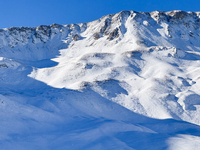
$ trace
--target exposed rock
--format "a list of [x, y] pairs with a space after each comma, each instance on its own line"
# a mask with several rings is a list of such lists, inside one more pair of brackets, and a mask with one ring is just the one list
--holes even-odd
[[194, 38], [194, 35], [190, 30], [189, 35], [190, 36]]
[[100, 29], [100, 33], [107, 35], [109, 34], [106, 32], [109, 28], [111, 24], [111, 19], [109, 18], [108, 17], [105, 21], [105, 22], [104, 26]]
[[123, 19], [123, 18], [128, 16], [132, 13], [129, 11], [121, 11], [118, 16], [118, 18], [121, 22]]
[[20, 30], [18, 29], [20, 28], [15, 27], [11, 27], [7, 29], [10, 31]]
[[74, 42], [75, 41], [78, 41], [80, 38], [81, 37], [77, 34], [76, 33], [73, 37]]
[[118, 28], [114, 29], [109, 35], [108, 40], [110, 40], [110, 41], [117, 37], [119, 37], [119, 35]]
[[95, 40], [98, 40], [100, 37], [99, 32], [98, 34], [97, 32], [93, 34]]
[[171, 15], [173, 19], [180, 19], [181, 20], [187, 16], [187, 12], [183, 11], [178, 11], [174, 10], [176, 11], [172, 11], [169, 13], [170, 17]]
[[5, 64], [0, 64], [0, 68], [7, 68], [9, 67]]
[[50, 27], [55, 28], [61, 28], [63, 26], [55, 23], [51, 25], [50, 26]]
[[36, 28], [36, 32], [40, 31], [45, 35], [49, 37], [51, 32], [51, 30], [50, 26], [42, 25]]
[[36, 28], [24, 27], [12, 27], [7, 29], [11, 32], [15, 31], [24, 32], [28, 30], [32, 30]]
[[40, 25], [40, 26], [35, 29], [38, 30], [46, 30], [50, 29], [50, 26], [44, 25]]
[[153, 19], [159, 23], [163, 21], [165, 21], [169, 22], [169, 21], [171, 17], [171, 16], [166, 15], [166, 13], [162, 11], [154, 11], [150, 13], [150, 15]]

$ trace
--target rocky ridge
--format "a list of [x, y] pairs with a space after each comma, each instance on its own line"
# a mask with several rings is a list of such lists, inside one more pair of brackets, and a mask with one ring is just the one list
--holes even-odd
[[[40, 52], [41, 50], [35, 50], [38, 49], [42, 49], [40, 44], [46, 45], [42, 47], [43, 50], [45, 49], [54, 55], [59, 49], [66, 48], [71, 41], [76, 41], [81, 39], [81, 34], [89, 28], [92, 35], [95, 40], [105, 36], [110, 41], [114, 40], [119, 41], [122, 39], [127, 30], [125, 26], [129, 20], [135, 29], [134, 34], [140, 39], [136, 42], [142, 45], [150, 47], [151, 46], [170, 46], [174, 44], [173, 42], [180, 42], [189, 39], [192, 44], [194, 38], [199, 38], [200, 34], [200, 12], [191, 12], [177, 11], [163, 12], [159, 11], [149, 12], [123, 11], [117, 14], [109, 15], [105, 16], [98, 20], [88, 23], [79, 24], [63, 25], [54, 24], [49, 26], [45, 25], [40, 26], [35, 28], [23, 27], [14, 27], [3, 29], [1, 29], [0, 36], [0, 50], [2, 54], [4, 50], [11, 51], [11, 56], [15, 57], [14, 56], [16, 51], [20, 51], [21, 47], [27, 47], [31, 51], [35, 51]], [[152, 39], [151, 35], [149, 35], [153, 30], [157, 33], [160, 38], [159, 39]], [[62, 41], [56, 45], [53, 49], [49, 46], [52, 42], [55, 45], [54, 41], [58, 41]], [[146, 39], [140, 36], [142, 34], [146, 34]], [[51, 56], [46, 56], [43, 58], [38, 59], [46, 59]]]

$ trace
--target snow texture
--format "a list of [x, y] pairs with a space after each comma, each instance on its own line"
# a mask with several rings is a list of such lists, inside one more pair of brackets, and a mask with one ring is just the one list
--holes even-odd
[[104, 150], [111, 149], [144, 150], [142, 149], [157, 150], [165, 149], [174, 150], [198, 150], [200, 146], [200, 62], [200, 13], [179, 11], [162, 12], [160, 11], [148, 12], [124, 11], [119, 13], [105, 16], [92, 22], [86, 23], [63, 25], [54, 24], [49, 26], [42, 25], [36, 28], [16, 27], [1, 29], [0, 34], [0, 122], [0, 149], [27, 149], [31, 150], [40, 149], [72, 149], [76, 150], [83, 149]]

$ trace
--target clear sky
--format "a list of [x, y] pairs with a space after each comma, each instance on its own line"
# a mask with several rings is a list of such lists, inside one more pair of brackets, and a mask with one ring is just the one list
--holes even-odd
[[13, 27], [11, 26], [18, 27], [22, 26], [29, 27], [35, 27], [41, 25], [49, 25], [54, 23], [63, 24], [77, 23], [88, 22], [95, 20], [105, 15], [110, 14], [117, 13], [123, 10], [145, 11], [147, 12], [157, 10], [166, 11], [173, 10], [196, 11], [200, 11], [200, 0], [1, 0], [0, 7], [0, 28]]

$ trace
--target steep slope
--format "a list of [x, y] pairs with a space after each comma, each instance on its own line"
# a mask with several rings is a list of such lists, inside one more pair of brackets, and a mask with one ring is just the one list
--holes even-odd
[[199, 112], [199, 92], [198, 88], [199, 84], [198, 78], [199, 56], [200, 45], [199, 42], [199, 13], [175, 11], [169, 12], [156, 12], [151, 13], [133, 12], [123, 12], [113, 15], [109, 15], [88, 24], [84, 32], [78, 32], [76, 35], [81, 38], [78, 40], [67, 40], [64, 42], [69, 43], [68, 48], [60, 51], [60, 56], [52, 60], [58, 62], [56, 67], [37, 69], [33, 71], [30, 76], [46, 83], [54, 87], [61, 88], [77, 89], [79, 90], [88, 84], [97, 92], [106, 98], [118, 103], [135, 112], [141, 114], [156, 118], [170, 118], [179, 119], [195, 123], [200, 125]]
[[[171, 11], [167, 12], [145, 12], [123, 11], [117, 14], [108, 15], [92, 22], [79, 24], [42, 26], [35, 28], [15, 28], [1, 29], [0, 34], [0, 95], [2, 115], [0, 119], [2, 123], [1, 128], [1, 146], [5, 149], [42, 149], [138, 149], [175, 149], [188, 148], [197, 149], [200, 144], [200, 119], [199, 115], [200, 111], [199, 73], [200, 59], [200, 12]], [[137, 140], [132, 141], [136, 136]], [[142, 144], [145, 138], [146, 143]]]

